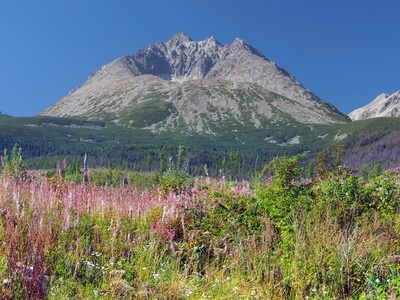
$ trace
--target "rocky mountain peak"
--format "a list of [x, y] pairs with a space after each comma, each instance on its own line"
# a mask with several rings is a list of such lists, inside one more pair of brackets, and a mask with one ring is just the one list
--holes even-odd
[[216, 39], [214, 36], [212, 36], [207, 38], [204, 40], [208, 43], [212, 44], [216, 44], [221, 45]]
[[349, 116], [353, 121], [378, 117], [400, 117], [400, 90], [391, 95], [384, 93], [381, 94], [377, 97], [370, 103], [363, 107], [357, 109], [350, 113]]
[[205, 78], [210, 69], [213, 67], [222, 54], [224, 47], [213, 36], [198, 42], [191, 39], [188, 35], [181, 33], [164, 42], [157, 43], [149, 46], [146, 50], [139, 51], [131, 57], [131, 64], [143, 74], [151, 74], [176, 82], [184, 82], [192, 80], [197, 80]]
[[217, 41], [215, 37], [213, 36], [212, 36], [202, 41], [198, 42], [199, 45], [204, 47], [205, 48], [210, 48], [214, 50], [215, 51], [217, 51], [223, 47], [221, 43]]
[[231, 44], [229, 48], [234, 51], [246, 51], [250, 52], [255, 55], [262, 57], [265, 59], [266, 59], [260, 52], [248, 43], [245, 41], [239, 38], [235, 38], [232, 44]]
[[241, 48], [245, 48], [245, 49], [250, 47], [250, 45], [246, 42], [240, 38], [236, 37], [238, 38], [235, 38], [231, 45], [232, 48], [237, 47]]
[[164, 43], [169, 47], [176, 47], [182, 44], [184, 44], [192, 41], [192, 40], [187, 34], [183, 33], [178, 33], [180, 34], [177, 34], [172, 37], [167, 41]]
[[211, 127], [219, 126], [223, 123], [236, 124], [250, 124], [259, 128], [267, 128], [269, 123], [283, 122], [284, 119], [307, 124], [321, 124], [335, 122], [346, 122], [347, 118], [338, 112], [334, 107], [320, 99], [306, 89], [291, 75], [269, 60], [244, 40], [236, 38], [232, 44], [222, 45], [213, 35], [202, 41], [194, 41], [186, 34], [180, 33], [164, 42], [158, 42], [138, 51], [133, 55], [124, 56], [102, 67], [84, 83], [45, 111], [40, 115], [59, 116], [77, 116], [92, 119], [104, 119], [111, 120], [118, 124], [154, 130], [170, 130], [180, 125], [198, 132], [212, 132]]

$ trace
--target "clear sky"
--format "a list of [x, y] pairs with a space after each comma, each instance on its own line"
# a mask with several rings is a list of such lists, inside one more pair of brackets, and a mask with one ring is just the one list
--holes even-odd
[[0, 111], [15, 116], [33, 116], [52, 104], [83, 82], [99, 67], [123, 55], [135, 53], [153, 43], [167, 40], [174, 34], [184, 32], [195, 40], [202, 40], [212, 35], [223, 44], [231, 43], [236, 36], [242, 38], [297, 78], [302, 84], [324, 100], [330, 102], [345, 114], [368, 103], [381, 93], [393, 93], [400, 89], [400, 0], [204, 0], [39, 0], [31, 1], [13, 0], [2, 2], [0, 6]]

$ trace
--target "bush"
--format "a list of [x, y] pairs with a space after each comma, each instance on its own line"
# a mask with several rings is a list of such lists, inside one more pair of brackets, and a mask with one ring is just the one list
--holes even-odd
[[160, 173], [157, 178], [157, 182], [163, 192], [166, 193], [170, 190], [174, 192], [182, 191], [187, 189], [193, 185], [193, 179], [189, 177], [188, 173], [189, 163], [189, 159], [183, 157], [184, 147], [180, 146], [177, 154], [176, 161], [171, 156], [168, 160], [167, 168], [165, 171], [161, 169]]
[[299, 180], [298, 175], [301, 174], [302, 170], [298, 165], [298, 160], [304, 155], [300, 155], [292, 157], [283, 157], [274, 159], [269, 166], [272, 176], [265, 185], [258, 185], [256, 188], [256, 193], [258, 200], [279, 231], [284, 235], [292, 231], [292, 215], [302, 210], [309, 210], [312, 203], [312, 193], [310, 186]]

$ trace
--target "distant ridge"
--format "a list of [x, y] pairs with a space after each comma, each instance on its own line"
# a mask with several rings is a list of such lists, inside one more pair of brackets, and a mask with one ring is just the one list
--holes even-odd
[[381, 94], [370, 103], [363, 107], [357, 109], [350, 113], [349, 116], [353, 121], [378, 117], [400, 117], [400, 90], [391, 95], [383, 93]]

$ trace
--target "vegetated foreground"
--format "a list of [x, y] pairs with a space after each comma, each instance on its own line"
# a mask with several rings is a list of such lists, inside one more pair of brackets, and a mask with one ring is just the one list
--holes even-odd
[[91, 183], [67, 182], [59, 169], [51, 179], [44, 177], [26, 179], [21, 172], [21, 162], [16, 154], [3, 158], [0, 182], [0, 203], [2, 211], [0, 223], [0, 293], [2, 299], [288, 299], [379, 299], [400, 297], [400, 254], [399, 178], [397, 174], [381, 173], [367, 179], [356, 175], [340, 164], [329, 170], [319, 160], [318, 173], [312, 178], [304, 178], [297, 164], [299, 156], [276, 159], [263, 170], [272, 174], [267, 180], [261, 172], [254, 182], [228, 182], [223, 179], [199, 178], [192, 180], [182, 177], [180, 172], [163, 172], [154, 188], [141, 190], [132, 185], [104, 186]]

